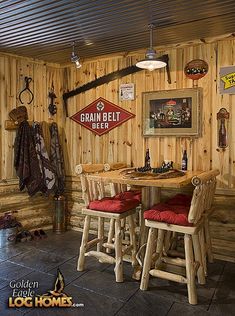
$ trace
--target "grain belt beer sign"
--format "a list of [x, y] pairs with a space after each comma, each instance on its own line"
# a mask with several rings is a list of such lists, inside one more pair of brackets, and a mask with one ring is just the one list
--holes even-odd
[[100, 97], [84, 108], [72, 116], [71, 115], [71, 119], [78, 123], [100, 136], [106, 133], [112, 129], [120, 125], [124, 122], [135, 116], [135, 115], [108, 101]]

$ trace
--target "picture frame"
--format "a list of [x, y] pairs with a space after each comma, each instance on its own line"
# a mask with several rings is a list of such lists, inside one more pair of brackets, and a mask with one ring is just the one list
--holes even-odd
[[189, 137], [187, 136], [198, 137], [201, 135], [201, 119], [202, 97], [202, 88], [188, 88], [184, 89], [178, 89], [147, 92], [142, 93], [143, 119], [143, 136], [170, 136]]

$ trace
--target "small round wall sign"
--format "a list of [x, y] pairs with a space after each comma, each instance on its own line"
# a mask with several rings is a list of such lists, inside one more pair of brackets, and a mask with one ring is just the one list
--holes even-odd
[[187, 78], [189, 78], [193, 80], [197, 80], [203, 77], [207, 74], [208, 70], [208, 63], [203, 60], [199, 59], [195, 59], [187, 63], [184, 69], [184, 72]]

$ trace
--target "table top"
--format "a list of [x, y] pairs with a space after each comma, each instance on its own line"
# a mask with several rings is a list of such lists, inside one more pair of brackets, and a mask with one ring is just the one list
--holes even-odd
[[186, 171], [184, 176], [172, 178], [164, 179], [152, 179], [148, 180], [144, 179], [132, 179], [126, 178], [121, 174], [119, 173], [126, 169], [120, 169], [118, 170], [117, 170], [105, 172], [94, 174], [92, 174], [88, 177], [97, 181], [102, 181], [106, 183], [110, 183], [110, 182], [123, 184], [127, 184], [137, 186], [146, 186], [164, 188], [164, 187], [169, 188], [180, 188], [189, 184], [190, 184], [193, 177], [203, 173], [203, 171]]

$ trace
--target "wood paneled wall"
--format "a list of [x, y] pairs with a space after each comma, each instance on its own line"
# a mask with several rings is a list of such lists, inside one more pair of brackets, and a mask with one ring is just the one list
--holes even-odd
[[[207, 170], [211, 168], [218, 168], [222, 174], [218, 177], [218, 188], [234, 189], [235, 179], [235, 134], [234, 113], [235, 95], [219, 95], [219, 73], [220, 67], [234, 64], [235, 39], [215, 42], [209, 44], [191, 45], [159, 51], [160, 54], [169, 53], [172, 84], [168, 83], [165, 69], [157, 70], [152, 72], [144, 71], [128, 76], [93, 89], [72, 98], [68, 102], [69, 115], [73, 114], [101, 96], [135, 114], [135, 118], [130, 120], [101, 137], [97, 136], [78, 124], [67, 119], [64, 121], [67, 149], [71, 154], [67, 161], [67, 170], [69, 175], [74, 175], [74, 167], [77, 163], [125, 161], [136, 166], [142, 166], [144, 161], [144, 153], [146, 148], [150, 148], [151, 160], [152, 165], [159, 166], [164, 159], [172, 159], [179, 168], [181, 161], [183, 149], [187, 149], [189, 161], [189, 169], [198, 169]], [[195, 58], [205, 59], [209, 65], [209, 71], [207, 75], [198, 81], [198, 86], [203, 88], [203, 101], [201, 115], [202, 137], [197, 138], [187, 137], [142, 137], [142, 93], [148, 91], [155, 91], [171, 89], [193, 88], [193, 81], [185, 77], [183, 70], [186, 63]], [[104, 58], [85, 62], [81, 70], [77, 70], [73, 67], [64, 70], [68, 83], [67, 88], [72, 89], [82, 85], [98, 77], [133, 64], [144, 55], [132, 55], [123, 57]], [[217, 145], [217, 122], [216, 115], [221, 107], [225, 107], [230, 113], [229, 138], [229, 146], [224, 150], [219, 149]], [[120, 83], [135, 83], [136, 93], [136, 99], [132, 101], [119, 101], [118, 95]]]
[[[143, 71], [122, 78], [103, 85], [76, 96], [68, 100], [68, 110], [70, 116], [78, 111], [99, 97], [103, 97], [110, 101], [135, 114], [136, 116], [108, 133], [100, 137], [94, 134], [65, 116], [62, 99], [63, 91], [71, 90], [106, 74], [133, 64], [144, 56], [144, 51], [108, 56], [84, 61], [81, 69], [77, 70], [73, 64], [62, 66], [54, 64], [48, 64], [34, 60], [0, 53], [0, 118], [1, 122], [0, 141], [0, 155], [1, 159], [0, 174], [0, 179], [8, 179], [16, 177], [13, 166], [13, 147], [15, 135], [15, 131], [5, 131], [4, 122], [8, 117], [9, 111], [20, 104], [18, 97], [19, 93], [24, 87], [24, 77], [29, 76], [33, 78], [30, 88], [34, 92], [35, 98], [32, 104], [27, 104], [28, 97], [26, 93], [23, 99], [28, 110], [30, 120], [47, 121], [53, 120], [58, 123], [65, 157], [66, 171], [69, 181], [68, 189], [69, 207], [74, 217], [70, 223], [75, 223], [74, 218], [79, 216], [80, 193], [75, 193], [73, 181], [75, 175], [74, 168], [76, 164], [91, 162], [96, 163], [124, 161], [131, 165], [143, 166], [145, 149], [150, 147], [151, 163], [156, 166], [160, 165], [163, 159], [170, 159], [174, 161], [176, 168], [180, 166], [183, 149], [187, 149], [189, 159], [188, 164], [189, 169], [204, 169], [217, 168], [221, 171], [218, 180], [218, 189], [220, 194], [234, 194], [235, 174], [235, 95], [219, 95], [219, 71], [222, 66], [234, 65], [235, 47], [235, 41], [232, 37], [225, 40], [215, 40], [210, 43], [203, 43], [195, 42], [159, 49], [158, 54], [168, 54], [170, 59], [171, 85], [167, 81], [167, 75], [164, 69], [151, 72]], [[142, 92], [189, 88], [193, 87], [193, 81], [186, 78], [183, 71], [186, 63], [191, 60], [196, 58], [204, 59], [209, 64], [209, 71], [207, 75], [198, 81], [198, 86], [203, 88], [203, 101], [201, 113], [202, 137], [197, 138], [187, 137], [142, 137]], [[229, 146], [224, 150], [219, 149], [217, 145], [217, 125], [216, 114], [222, 106], [230, 112], [229, 133]], [[134, 101], [119, 101], [119, 86], [123, 83], [134, 83], [136, 97]], [[48, 112], [49, 99], [47, 94], [53, 83], [54, 86], [58, 110], [57, 114], [52, 118]], [[230, 204], [230, 213], [229, 224], [233, 227], [235, 223], [235, 215]], [[221, 216], [214, 220], [223, 225]], [[221, 201], [219, 212], [223, 212]]]
[[[89, 82], [96, 78], [127, 66], [135, 64], [136, 60], [142, 58], [144, 54], [128, 54], [85, 61], [81, 69], [77, 70], [73, 64], [66, 67], [38, 62], [29, 59], [1, 54], [0, 59], [0, 88], [1, 116], [0, 151], [2, 159], [0, 170], [0, 178], [14, 178], [13, 161], [13, 143], [16, 132], [4, 130], [4, 122], [8, 117], [9, 111], [15, 107], [21, 105], [18, 98], [19, 92], [24, 88], [24, 77], [29, 76], [34, 79], [30, 86], [36, 97], [31, 105], [27, 105], [28, 97], [27, 92], [23, 96], [23, 100], [27, 106], [30, 120], [47, 121], [52, 119], [56, 121], [61, 129], [62, 142], [66, 159], [66, 175], [75, 175], [74, 166], [79, 163], [94, 162], [108, 162], [125, 161], [129, 164], [139, 166], [143, 165], [145, 148], [150, 148], [151, 159], [152, 165], [160, 165], [163, 159], [172, 159], [179, 168], [183, 149], [187, 149], [189, 161], [188, 165], [189, 169], [204, 169], [217, 168], [221, 171], [218, 187], [233, 189], [235, 181], [235, 136], [234, 111], [235, 95], [219, 94], [219, 73], [220, 67], [234, 64], [235, 39], [229, 39], [206, 44], [195, 44], [169, 48], [159, 51], [159, 54], [168, 53], [170, 60], [170, 67], [172, 83], [168, 84], [165, 68], [151, 72], [143, 71], [122, 78], [103, 85], [76, 96], [68, 100], [68, 110], [70, 116], [99, 97], [103, 97], [131, 112], [137, 116], [100, 137], [94, 134], [65, 116], [62, 99], [63, 91], [70, 90]], [[189, 88], [193, 87], [193, 81], [185, 77], [183, 69], [186, 63], [195, 58], [205, 59], [209, 65], [209, 71], [207, 75], [198, 81], [198, 86], [203, 88], [203, 101], [201, 114], [202, 138], [168, 136], [164, 137], [142, 137], [142, 92]], [[229, 138], [229, 146], [224, 150], [219, 149], [217, 145], [217, 122], [216, 115], [221, 107], [225, 107], [230, 113]], [[119, 87], [121, 83], [131, 83], [135, 83], [136, 97], [134, 101], [119, 101]], [[49, 115], [48, 108], [49, 102], [48, 93], [52, 85], [54, 85], [58, 110], [57, 114], [53, 118]]]

